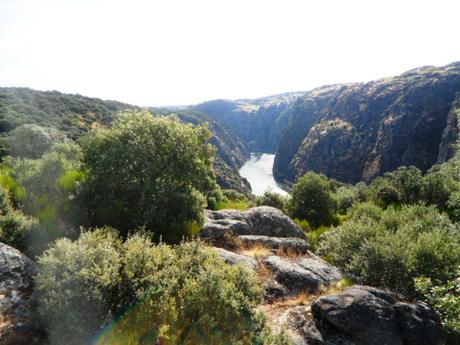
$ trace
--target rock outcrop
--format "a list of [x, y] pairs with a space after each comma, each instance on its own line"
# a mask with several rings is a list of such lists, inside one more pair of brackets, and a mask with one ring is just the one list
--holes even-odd
[[232, 265], [236, 265], [240, 264], [251, 270], [255, 270], [257, 267], [257, 263], [255, 259], [251, 257], [243, 255], [238, 254], [228, 250], [221, 248], [215, 248], [215, 249], [222, 260], [226, 263]]
[[290, 237], [299, 238], [305, 240], [305, 235], [297, 224], [296, 224], [281, 211], [275, 208], [266, 206], [259, 206], [246, 211], [232, 210], [206, 211], [205, 218], [205, 223], [199, 237], [209, 242], [223, 240], [225, 236], [258, 235], [276, 237]]
[[275, 250], [281, 250], [286, 252], [291, 251], [298, 253], [307, 253], [309, 248], [308, 242], [302, 238], [294, 237], [279, 237], [256, 235], [242, 235], [237, 237], [245, 247], [249, 247], [258, 245]]
[[290, 295], [297, 293], [306, 292], [315, 293], [323, 286], [327, 286], [333, 283], [340, 281], [343, 277], [339, 269], [329, 264], [309, 251], [306, 255], [296, 258], [288, 258], [277, 256], [268, 256], [263, 262], [273, 272], [275, 280], [286, 288]]
[[308, 171], [312, 170], [344, 182], [354, 183], [361, 180], [369, 180], [388, 171], [394, 170], [401, 165], [413, 165], [426, 172], [433, 164], [447, 160], [452, 153], [450, 146], [458, 135], [457, 119], [458, 113], [458, 104], [455, 100], [460, 89], [460, 63], [454, 63], [441, 68], [427, 67], [412, 70], [398, 76], [365, 83], [325, 86], [308, 92], [294, 103], [291, 117], [280, 138], [274, 165], [274, 174], [277, 180], [291, 182]]
[[30, 301], [33, 288], [33, 278], [37, 271], [35, 264], [17, 250], [7, 245], [0, 243], [0, 345], [27, 345], [32, 344], [35, 337], [30, 318]]
[[265, 290], [265, 302], [260, 308], [267, 315], [269, 323], [274, 329], [286, 331], [293, 345], [441, 345], [444, 336], [439, 317], [433, 309], [424, 303], [410, 303], [401, 296], [391, 292], [373, 287], [356, 285], [343, 289], [343, 276], [341, 271], [308, 250], [308, 243], [298, 227], [279, 210], [268, 207], [258, 207], [245, 211], [231, 210], [211, 211], [207, 212], [207, 221], [201, 237], [209, 243], [227, 248], [216, 248], [217, 253], [226, 263], [243, 265], [251, 272], [258, 275]]
[[309, 306], [296, 306], [287, 310], [272, 322], [277, 329], [287, 329], [294, 345], [372, 345], [376, 344], [393, 345], [442, 345], [444, 336], [439, 317], [432, 308], [423, 303], [409, 303], [401, 300], [401, 297], [387, 291], [371, 287], [354, 285], [335, 295], [326, 295], [319, 298]]

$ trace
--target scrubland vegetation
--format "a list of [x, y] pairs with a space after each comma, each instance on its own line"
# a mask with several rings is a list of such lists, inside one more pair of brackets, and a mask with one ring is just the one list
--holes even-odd
[[191, 238], [200, 231], [205, 208], [217, 209], [228, 208], [246, 209], [255, 206], [267, 205], [281, 209], [294, 219], [306, 233], [313, 250], [345, 271], [356, 282], [392, 289], [412, 298], [423, 299], [435, 306], [452, 335], [460, 332], [460, 287], [459, 278], [460, 256], [460, 153], [444, 164], [435, 166], [424, 175], [416, 167], [403, 167], [379, 177], [369, 184], [347, 185], [312, 172], [302, 175], [292, 187], [292, 197], [286, 198], [270, 191], [254, 199], [233, 190], [221, 190], [217, 185], [212, 167], [215, 150], [209, 143], [210, 133], [206, 127], [187, 125], [174, 118], [154, 117], [140, 110], [119, 115], [111, 128], [97, 128], [75, 142], [57, 129], [25, 124], [12, 131], [5, 142], [8, 154], [0, 168], [0, 241], [19, 249], [37, 260], [40, 270], [36, 282], [35, 298], [37, 322], [48, 332], [50, 344], [81, 344], [98, 334], [97, 344], [226, 344], [288, 344], [283, 335], [272, 334], [256, 309], [264, 296], [258, 282], [242, 267], [226, 265], [204, 244]]

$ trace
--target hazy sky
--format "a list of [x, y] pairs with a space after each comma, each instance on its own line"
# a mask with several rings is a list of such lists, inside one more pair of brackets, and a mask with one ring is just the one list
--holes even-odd
[[249, 98], [290, 91], [307, 90], [324, 84], [370, 80], [400, 73], [420, 65], [443, 65], [460, 59], [460, 1], [326, 0], [129, 0], [0, 0], [0, 86], [25, 86], [42, 90], [55, 90], [123, 101], [140, 105], [171, 105], [190, 104], [216, 98]]

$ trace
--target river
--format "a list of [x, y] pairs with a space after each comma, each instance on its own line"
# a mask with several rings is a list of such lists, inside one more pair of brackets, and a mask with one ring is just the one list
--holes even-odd
[[248, 180], [251, 186], [253, 194], [257, 195], [261, 195], [269, 188], [278, 193], [284, 195], [288, 195], [287, 191], [279, 184], [275, 180], [273, 176], [273, 167], [275, 155], [273, 154], [255, 152], [251, 153], [251, 157], [242, 167], [239, 171], [240, 175]]

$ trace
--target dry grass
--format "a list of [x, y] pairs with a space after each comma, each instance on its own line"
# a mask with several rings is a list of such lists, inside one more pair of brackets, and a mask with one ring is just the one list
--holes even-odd
[[258, 257], [266, 257], [272, 255], [273, 255], [271, 249], [259, 244], [257, 244], [249, 248], [241, 250], [240, 254], [257, 258]]
[[298, 250], [291, 248], [280, 248], [276, 250], [276, 255], [283, 257], [291, 258], [293, 259], [297, 259], [301, 257], [306, 254]]

